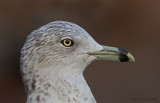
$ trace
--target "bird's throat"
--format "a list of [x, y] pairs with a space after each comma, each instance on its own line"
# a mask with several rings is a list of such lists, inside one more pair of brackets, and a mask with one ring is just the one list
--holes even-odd
[[56, 103], [92, 103], [96, 103], [96, 102], [89, 87], [84, 78], [82, 73], [72, 74], [69, 75], [64, 73], [62, 77], [61, 73], [56, 73], [58, 74], [54, 76], [48, 75], [43, 76], [40, 78], [34, 78], [36, 79], [31, 82], [35, 81], [34, 82], [34, 84], [32, 84], [31, 89], [32, 91], [28, 93], [27, 103], [47, 103], [51, 102]]

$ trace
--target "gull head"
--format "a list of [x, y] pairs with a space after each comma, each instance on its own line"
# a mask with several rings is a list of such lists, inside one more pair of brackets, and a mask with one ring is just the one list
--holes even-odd
[[41, 68], [47, 66], [53, 65], [66, 66], [70, 65], [81, 66], [86, 66], [94, 60], [112, 60], [124, 62], [130, 61], [134, 61], [134, 59], [132, 55], [128, 52], [122, 49], [113, 47], [105, 46], [99, 44], [82, 28], [75, 24], [69, 22], [61, 21], [55, 21], [43, 26], [38, 29], [34, 31], [29, 35], [28, 36], [26, 41], [22, 49], [21, 50], [21, 58], [22, 66], [25, 61], [24, 67], [28, 65], [37, 66]]
[[[134, 61], [134, 57], [130, 53], [125, 50], [119, 48], [107, 46], [104, 46], [99, 44], [83, 29], [79, 26], [73, 23], [62, 21], [56, 21], [48, 24], [39, 28], [31, 33], [27, 38], [25, 43], [22, 49], [21, 50], [21, 70], [27, 94], [34, 94], [33, 91], [38, 90], [38, 88], [48, 80], [52, 81], [57, 83], [57, 81], [63, 78], [67, 78], [63, 75], [70, 75], [83, 74], [83, 72], [87, 65], [89, 65], [92, 61], [101, 60], [110, 60], [123, 62]], [[37, 99], [40, 101], [40, 97], [34, 97]], [[54, 88], [56, 88], [55, 84], [53, 82]], [[73, 78], [67, 82], [74, 80]], [[49, 78], [44, 80], [44, 78], [48, 78], [47, 77]], [[26, 101], [30, 101], [32, 100], [28, 100]], [[54, 78], [51, 80], [49, 79]], [[45, 82], [43, 83], [40, 82]], [[55, 101], [57, 100], [56, 98]]]

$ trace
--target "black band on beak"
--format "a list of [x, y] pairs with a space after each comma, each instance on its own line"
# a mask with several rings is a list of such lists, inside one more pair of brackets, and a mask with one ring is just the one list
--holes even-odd
[[120, 62], [128, 62], [129, 60], [128, 56], [124, 54], [120, 53], [120, 57], [119, 58]]
[[119, 59], [121, 62], [125, 62], [129, 61], [129, 59], [127, 55], [128, 53], [129, 52], [123, 49], [118, 48], [119, 52], [120, 52], [120, 56]]

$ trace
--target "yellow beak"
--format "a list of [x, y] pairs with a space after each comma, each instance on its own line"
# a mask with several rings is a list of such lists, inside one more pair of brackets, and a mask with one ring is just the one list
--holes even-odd
[[97, 60], [110, 60], [124, 62], [135, 62], [135, 60], [131, 53], [130, 53], [127, 51], [119, 48], [106, 46], [102, 46], [103, 48], [103, 50], [95, 52], [90, 52], [87, 54], [97, 57], [96, 61]]

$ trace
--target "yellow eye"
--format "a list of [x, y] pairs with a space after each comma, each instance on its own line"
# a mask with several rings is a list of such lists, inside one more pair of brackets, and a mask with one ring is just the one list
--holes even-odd
[[63, 41], [62, 39], [62, 44], [67, 47], [73, 46], [73, 41], [69, 39], [64, 39]]

